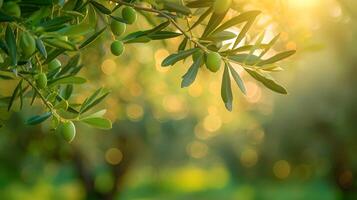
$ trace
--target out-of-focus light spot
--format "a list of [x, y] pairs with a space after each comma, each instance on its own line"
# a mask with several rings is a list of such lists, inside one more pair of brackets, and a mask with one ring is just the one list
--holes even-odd
[[280, 160], [276, 162], [275, 161], [273, 168], [273, 172], [276, 177], [280, 179], [286, 179], [290, 174], [291, 168], [289, 163], [285, 160]]
[[353, 175], [351, 171], [347, 170], [344, 171], [339, 175], [338, 180], [340, 184], [341, 185], [346, 188], [351, 187], [353, 183]]
[[297, 48], [297, 44], [296, 43], [291, 41], [292, 42], [288, 42], [286, 45], [286, 49], [289, 50], [296, 50]]
[[195, 141], [187, 145], [187, 151], [190, 156], [197, 159], [202, 158], [206, 156], [208, 152], [208, 146], [204, 143], [197, 141]]
[[112, 148], [108, 149], [105, 153], [105, 160], [110, 164], [115, 165], [119, 164], [122, 160], [123, 159], [123, 155], [121, 151], [119, 149], [115, 148]]
[[218, 108], [216, 106], [212, 105], [210, 106], [208, 106], [207, 111], [208, 109], [208, 114], [213, 115], [217, 114], [218, 112]]
[[251, 148], [244, 149], [240, 156], [240, 160], [241, 164], [245, 167], [251, 167], [255, 166], [258, 160], [258, 155], [256, 151], [255, 150]]
[[262, 96], [261, 89], [255, 82], [250, 81], [245, 84], [247, 92], [246, 97], [247, 101], [251, 103], [256, 103], [260, 100]]
[[173, 113], [176, 113], [182, 111], [184, 107], [184, 104], [183, 99], [178, 97], [179, 96], [173, 95], [168, 95], [163, 98], [163, 103], [162, 103], [166, 111]]
[[164, 59], [169, 55], [169, 52], [165, 49], [161, 48], [163, 49], [158, 49], [155, 53], [154, 55], [155, 59], [155, 65], [156, 69], [160, 72], [166, 72], [170, 69], [167, 67], [162, 67], [161, 64]]
[[144, 113], [144, 111], [142, 107], [143, 106], [141, 106], [137, 104], [129, 104], [126, 108], [126, 112], [129, 119], [133, 121], [137, 121], [141, 120], [142, 117]]
[[340, 6], [339, 5], [335, 5], [331, 10], [330, 12], [331, 16], [337, 18], [341, 16], [342, 14], [342, 10]]
[[202, 128], [200, 124], [197, 124], [194, 129], [194, 131], [196, 138], [203, 140], [205, 140], [209, 138], [210, 136], [210, 132], [209, 132]]
[[281, 32], [280, 35], [281, 40], [285, 41], [289, 39], [289, 34], [286, 32]]
[[142, 86], [141, 88], [140, 84], [136, 83], [132, 83], [134, 84], [131, 84], [129, 90], [130, 90], [130, 94], [133, 96], [140, 96], [142, 93]]
[[287, 0], [288, 3], [292, 6], [297, 8], [304, 9], [313, 7], [317, 5], [319, 5], [320, 0]]
[[104, 74], [108, 75], [112, 75], [116, 70], [116, 63], [111, 59], [108, 59], [104, 60], [101, 66], [101, 68]]
[[214, 132], [220, 129], [222, 125], [222, 122], [221, 118], [217, 115], [209, 115], [205, 117], [203, 123], [204, 128], [208, 131], [213, 132]]
[[197, 97], [201, 96], [202, 92], [202, 86], [199, 84], [195, 84], [191, 85], [188, 89], [189, 96], [190, 95], [193, 97]]

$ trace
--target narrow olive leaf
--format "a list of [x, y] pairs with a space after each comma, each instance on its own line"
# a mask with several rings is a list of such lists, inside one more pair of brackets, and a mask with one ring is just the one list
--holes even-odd
[[197, 0], [195, 1], [191, 1], [186, 4], [187, 7], [194, 8], [210, 7], [212, 7], [213, 1], [214, 0]]
[[85, 41], [79, 46], [79, 49], [81, 49], [87, 46], [97, 39], [105, 30], [106, 28], [106, 26], [100, 30], [92, 35]]
[[182, 51], [185, 50], [186, 47], [188, 42], [188, 39], [185, 37], [180, 44], [178, 48], [178, 51]]
[[265, 46], [263, 51], [260, 53], [259, 57], [262, 58], [272, 47], [276, 42], [280, 36], [280, 33], [274, 37], [267, 45], [268, 46]]
[[181, 85], [182, 88], [190, 86], [195, 80], [199, 69], [202, 64], [203, 61], [202, 56], [203, 58], [203, 54], [201, 54], [198, 59], [197, 58], [186, 73], [187, 74], [183, 75]]
[[8, 75], [0, 74], [0, 79], [7, 80], [11, 80], [14, 78], [12, 76]]
[[241, 64], [253, 65], [256, 64], [256, 63], [261, 61], [261, 60], [258, 56], [246, 54], [235, 54], [237, 55], [232, 55], [228, 56], [228, 59], [236, 63]]
[[180, 36], [183, 34], [181, 33], [174, 32], [168, 31], [159, 31], [152, 34], [149, 34], [148, 37], [153, 40], [159, 40], [168, 39]]
[[173, 54], [164, 59], [161, 65], [164, 67], [171, 66], [178, 62], [179, 61], [184, 59], [193, 54], [200, 49], [198, 48], [195, 48], [187, 50], [177, 52], [179, 53]]
[[204, 38], [208, 36], [209, 36], [210, 32], [211, 34], [213, 30], [216, 29], [216, 28], [223, 20], [227, 12], [226, 12], [222, 14], [218, 14], [212, 13], [212, 14], [208, 23], [205, 29], [203, 35], [202, 33], [202, 38]]
[[138, 32], [134, 32], [129, 34], [122, 39], [123, 42], [125, 43], [134, 39], [136, 39], [147, 35], [148, 34], [144, 31], [136, 31]]
[[[229, 49], [225, 51], [221, 52], [219, 52], [223, 55], [233, 55], [240, 52], [250, 51], [253, 47], [255, 45], [246, 45], [233, 49]], [[259, 49], [263, 49], [263, 50], [267, 48], [268, 44], [261, 44], [256, 48]]]
[[47, 64], [57, 57], [58, 56], [65, 52], [65, 50], [63, 49], [56, 49], [54, 50], [49, 52], [47, 58], [43, 63], [43, 65]]
[[61, 95], [63, 99], [68, 100], [71, 96], [73, 92], [73, 85], [70, 84], [68, 85], [62, 90], [61, 91]]
[[[265, 31], [263, 31], [257, 39], [255, 43], [250, 50], [249, 55], [247, 58], [250, 58], [253, 54], [254, 56], [255, 51], [258, 49], [261, 44], [263, 40], [265, 35]], [[257, 64], [258, 63], [254, 63], [253, 65]], [[245, 60], [244, 65], [246, 62]]]
[[287, 58], [291, 56], [296, 53], [296, 50], [289, 50], [291, 51], [286, 51], [278, 54], [268, 59], [262, 61], [257, 64], [258, 66], [262, 66], [275, 63], [282, 60]]
[[89, 103], [86, 107], [83, 108], [83, 111], [82, 109], [82, 107], [80, 113], [83, 113], [87, 111], [99, 103], [108, 95], [109, 95], [110, 92], [107, 92], [103, 94], [97, 98], [93, 101]]
[[60, 35], [73, 36], [81, 36], [89, 33], [93, 31], [94, 31], [93, 27], [89, 27], [87, 23], [86, 22], [82, 22], [79, 24], [68, 26], [67, 26], [57, 31], [57, 33], [62, 34]]
[[106, 109], [102, 109], [102, 110], [96, 112], [88, 115], [89, 116], [83, 116], [85, 117], [81, 116], [80, 115], [80, 119], [89, 118], [95, 118], [93, 117], [98, 118], [98, 117], [102, 118], [104, 116], [107, 111]]
[[203, 40], [207, 40], [217, 42], [219, 42], [232, 39], [236, 37], [237, 35], [235, 33], [228, 31], [224, 31], [220, 32], [217, 33], [213, 34], [212, 34], [208, 37], [207, 38], [203, 38]]
[[15, 100], [19, 93], [20, 88], [21, 90], [21, 84], [22, 86], [23, 79], [21, 79], [14, 90], [11, 97], [9, 101], [8, 108], [8, 110], [9, 112]]
[[64, 76], [66, 77], [61, 77], [53, 80], [48, 83], [49, 88], [50, 87], [52, 87], [62, 84], [84, 84], [86, 81], [87, 80], [81, 77], [71, 76]]
[[231, 65], [232, 64], [228, 64], [229, 68], [233, 78], [244, 95], [245, 93], [246, 95], [246, 89], [243, 81], [240, 76]]
[[95, 128], [107, 130], [112, 128], [112, 122], [109, 120], [105, 118], [97, 117], [90, 117], [82, 119], [80, 121]]
[[19, 91], [20, 103], [20, 109], [21, 111], [23, 107], [23, 103], [24, 99], [23, 95], [25, 91], [23, 91], [27, 89], [28, 88], [23, 89], [22, 83], [22, 81], [20, 85], [19, 83], [20, 87]]
[[170, 21], [166, 21], [162, 23], [155, 27], [151, 29], [146, 31], [146, 34], [152, 34], [162, 30], [170, 25]]
[[12, 29], [9, 24], [6, 29], [5, 35], [5, 39], [8, 51], [12, 66], [16, 66], [17, 64], [17, 54], [16, 39]]
[[197, 26], [204, 21], [211, 12], [212, 12], [213, 8], [211, 7], [207, 9], [198, 19], [189, 29], [189, 31], [196, 27]]
[[101, 12], [101, 13], [106, 14], [108, 15], [112, 13], [110, 9], [107, 8], [101, 4], [95, 1], [90, 1], [91, 4]]
[[191, 10], [187, 7], [174, 2], [163, 2], [164, 4], [164, 8], [169, 11], [179, 13], [185, 15], [189, 15], [191, 14]]
[[52, 114], [51, 112], [48, 112], [44, 113], [44, 114], [31, 117], [30, 118], [26, 120], [25, 124], [30, 125], [34, 125], [39, 124], [43, 122], [49, 118], [49, 117], [53, 115]]
[[66, 23], [71, 21], [72, 19], [73, 21], [73, 17], [67, 16], [58, 16], [60, 17], [56, 17], [50, 20], [44, 21], [39, 24], [39, 27], [45, 31], [48, 32], [56, 31], [66, 26]]
[[247, 21], [247, 22], [240, 32], [234, 43], [233, 48], [235, 48], [243, 39], [244, 38], [251, 27], [253, 25], [254, 21], [253, 20], [251, 21]]
[[229, 71], [227, 64], [226, 63], [222, 79], [221, 92], [221, 96], [227, 110], [232, 111], [233, 105], [232, 106], [233, 101], [233, 97], [231, 87], [231, 82], [230, 78]]
[[71, 71], [71, 69], [72, 69], [78, 66], [80, 62], [80, 54], [75, 54], [77, 55], [72, 56], [65, 66], [62, 69], [59, 74], [59, 76], [61, 76]]
[[109, 15], [111, 18], [119, 22], [126, 23], [128, 23], [126, 20], [120, 17], [115, 16], [113, 15]]
[[128, 40], [124, 41], [123, 40], [124, 44], [137, 43], [147, 43], [151, 41], [151, 38], [150, 38], [146, 36], [143, 36], [135, 38]]
[[265, 75], [256, 71], [255, 71], [245, 68], [246, 71], [255, 79], [260, 82], [268, 88], [271, 89], [271, 90], [281, 94], [287, 94], [287, 93], [286, 89], [282, 86], [275, 82], [275, 80], [267, 75]]
[[68, 41], [62, 40], [58, 38], [54, 38], [50, 39], [46, 38], [47, 39], [43, 39], [44, 42], [54, 47], [59, 48], [64, 50], [75, 51], [77, 50], [77, 47], [75, 45]]
[[47, 52], [45, 46], [40, 38], [36, 38], [36, 46], [42, 56], [46, 59], [47, 57]]
[[254, 21], [257, 16], [262, 12], [260, 11], [250, 11], [243, 13], [231, 19], [224, 23], [215, 30], [212, 32], [215, 33], [220, 32], [244, 22], [249, 21]]

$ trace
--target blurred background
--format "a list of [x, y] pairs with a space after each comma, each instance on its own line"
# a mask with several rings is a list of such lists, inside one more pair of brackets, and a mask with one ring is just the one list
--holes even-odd
[[[126, 54], [117, 58], [111, 55], [108, 47], [111, 41], [109, 35], [84, 52], [83, 63], [87, 67], [81, 74], [92, 80], [90, 87], [77, 89], [83, 96], [78, 95], [73, 101], [80, 100], [100, 86], [111, 88], [112, 93], [100, 107], [108, 109], [107, 117], [115, 122], [112, 131], [100, 131], [78, 124], [77, 136], [72, 144], [68, 144], [48, 130], [49, 123], [34, 127], [24, 125], [25, 118], [41, 110], [40, 105], [22, 112], [0, 116], [7, 121], [0, 132], [0, 199], [105, 199], [138, 200], [164, 199], [175, 200], [203, 200], [306, 199], [357, 199], [357, 104], [357, 0], [236, 0], [240, 6], [237, 10], [247, 10], [258, 9], [264, 11], [250, 32], [252, 38], [266, 28], [268, 41], [276, 32], [281, 32], [280, 41], [275, 50], [297, 49], [298, 53], [280, 64], [284, 71], [274, 76], [289, 89], [289, 95], [283, 96], [271, 92], [242, 72], [248, 92], [245, 96], [234, 86], [234, 112], [226, 111], [220, 97], [221, 73], [213, 74], [203, 70], [194, 85], [187, 89], [180, 89], [181, 76], [187, 71], [188, 63], [180, 63], [171, 68], [161, 68], [160, 63], [169, 53], [176, 50], [179, 40], [142, 44], [126, 45]], [[138, 23], [130, 27], [129, 31], [151, 27], [142, 15]], [[196, 21], [194, 16], [190, 23]]]

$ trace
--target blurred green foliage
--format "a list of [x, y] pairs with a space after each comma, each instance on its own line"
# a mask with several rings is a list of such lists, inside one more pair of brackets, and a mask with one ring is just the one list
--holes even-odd
[[[111, 131], [100, 131], [79, 125], [77, 139], [70, 145], [58, 139], [56, 135], [47, 131], [47, 122], [38, 128], [21, 125], [30, 110], [26, 110], [21, 114], [0, 117], [10, 117], [9, 124], [0, 130], [0, 195], [2, 199], [190, 199], [228, 199], [322, 199], [357, 199], [356, 121], [357, 117], [356, 71], [357, 61], [355, 55], [357, 44], [357, 8], [355, 0], [306, 0], [294, 1], [253, 0], [244, 2], [250, 7], [261, 9], [265, 15], [257, 23], [259, 27], [282, 33], [279, 49], [297, 48], [299, 54], [287, 62], [286, 73], [278, 78], [289, 88], [290, 94], [283, 97], [272, 94], [242, 72], [242, 77], [247, 82], [247, 96], [240, 95], [236, 89], [233, 93], [238, 101], [234, 102], [236, 110], [229, 114], [218, 100], [220, 83], [214, 75], [207, 73], [198, 78], [196, 83], [186, 90], [180, 89], [178, 83], [185, 69], [179, 66], [168, 71], [160, 67], [161, 62], [178, 41], [171, 41], [127, 46], [128, 50], [120, 59], [115, 58], [108, 52], [106, 40], [97, 41], [95, 47], [88, 48], [83, 62], [88, 66], [83, 74], [94, 80], [86, 89], [93, 89], [100, 85], [111, 87], [113, 92], [102, 106], [109, 108], [106, 116], [115, 122]], [[140, 15], [135, 28], [148, 28]]]

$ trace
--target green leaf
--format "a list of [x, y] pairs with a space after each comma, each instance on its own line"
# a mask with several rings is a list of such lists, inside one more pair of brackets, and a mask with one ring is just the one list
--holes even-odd
[[238, 54], [234, 55], [228, 56], [228, 60], [229, 59], [239, 64], [243, 64], [252, 65], [256, 64], [256, 63], [261, 61], [261, 60], [258, 56], [246, 54]]
[[244, 38], [251, 27], [253, 25], [254, 21], [252, 20], [253, 21], [248, 21], [245, 25], [241, 30], [239, 34], [234, 43], [233, 48], [235, 48], [243, 39]]
[[229, 71], [227, 64], [226, 63], [222, 79], [221, 92], [221, 96], [227, 110], [232, 111], [233, 105], [232, 106], [233, 98], [231, 87], [231, 82], [230, 78]]
[[191, 14], [191, 10], [187, 7], [174, 2], [164, 2], [164, 7], [166, 10], [174, 12], [183, 14], [184, 15], [189, 15]]
[[219, 42], [232, 39], [236, 37], [237, 35], [235, 33], [228, 31], [224, 31], [220, 32], [217, 33], [213, 34], [212, 34], [208, 37], [206, 38], [201, 39], [203, 40], [207, 40], [217, 42]]
[[99, 31], [95, 33], [91, 36], [79, 46], [79, 49], [81, 49], [92, 43], [94, 41], [105, 31], [106, 27], [106, 26], [100, 30]]
[[26, 119], [26, 124], [29, 125], [35, 125], [43, 122], [49, 118], [49, 117], [53, 115], [52, 114], [51, 112], [47, 112], [41, 115], [34, 116], [30, 118], [27, 121]]
[[189, 31], [196, 27], [197, 26], [206, 19], [208, 15], [212, 12], [213, 8], [211, 7], [207, 9], [199, 18], [189, 29]]
[[200, 49], [198, 48], [195, 48], [183, 51], [181, 51], [177, 52], [179, 53], [173, 54], [164, 59], [161, 65], [164, 67], [168, 66], [173, 65], [177, 62], [186, 58], [194, 53]]
[[264, 51], [261, 52], [259, 56], [261, 58], [269, 51], [276, 42], [280, 36], [280, 34], [276, 35], [264, 48]]
[[187, 74], [183, 75], [181, 85], [182, 88], [190, 86], [195, 80], [199, 69], [202, 64], [203, 60], [202, 58], [203, 56], [202, 52], [201, 54], [194, 62], [186, 73]]
[[22, 89], [22, 85], [23, 79], [21, 79], [14, 90], [12, 95], [9, 101], [8, 107], [7, 111], [8, 110], [9, 112], [15, 100], [18, 95], [20, 90]]
[[152, 29], [151, 29], [145, 32], [148, 34], [152, 34], [158, 32], [162, 30], [170, 25], [170, 21], [166, 21], [162, 23]]
[[254, 21], [257, 16], [262, 12], [258, 11], [249, 11], [244, 13], [243, 13], [231, 19], [224, 23], [215, 30], [212, 32], [215, 33], [220, 32], [225, 30], [238, 24], [248, 21]]
[[195, 1], [191, 1], [186, 4], [187, 7], [194, 8], [210, 7], [212, 7], [213, 1], [215, 0], [197, 0]]
[[82, 78], [83, 77], [70, 76], [66, 76], [64, 77], [58, 78], [53, 80], [48, 83], [49, 88], [50, 87], [53, 87], [57, 85], [64, 84], [82, 84], [86, 82], [86, 79]]
[[264, 60], [260, 62], [256, 65], [261, 66], [262, 66], [275, 63], [282, 60], [287, 58], [291, 56], [296, 53], [296, 50], [289, 50], [291, 51], [286, 51], [278, 54], [266, 60]]
[[210, 35], [215, 28], [222, 22], [227, 12], [226, 12], [222, 14], [217, 14], [213, 13], [211, 16], [209, 21], [205, 29], [203, 35], [202, 33], [202, 38], [204, 38]]
[[265, 75], [256, 71], [255, 71], [248, 69], [245, 68], [245, 69], [252, 77], [260, 82], [268, 88], [271, 89], [271, 90], [281, 94], [287, 94], [287, 93], [286, 89], [282, 86], [275, 82], [275, 80], [267, 75]]
[[112, 124], [111, 121], [105, 118], [95, 117], [89, 117], [87, 118], [81, 119], [81, 123], [82, 122], [91, 126], [95, 128], [104, 129], [110, 129], [112, 128]]
[[185, 37], [180, 44], [178, 48], [178, 51], [182, 51], [185, 50], [186, 47], [188, 42], [188, 39]]
[[149, 34], [148, 37], [153, 40], [159, 40], [168, 39], [180, 36], [182, 35], [181, 33], [166, 31], [159, 31], [152, 34]]
[[93, 107], [102, 101], [109, 93], [108, 91], [104, 91], [104, 90], [105, 89], [101, 88], [96, 91], [89, 97], [84, 101], [80, 109], [80, 113], [83, 113], [87, 111], [91, 108]]
[[93, 1], [90, 1], [90, 3], [102, 13], [105, 14], [109, 15], [110, 13], [111, 15], [111, 10], [110, 10], [101, 4], [97, 2]]
[[12, 66], [16, 66], [17, 64], [17, 52], [16, 41], [15, 36], [12, 29], [11, 28], [9, 24], [6, 29], [5, 35], [5, 39], [9, 55], [11, 60], [11, 64]]
[[44, 42], [52, 46], [60, 49], [72, 51], [76, 51], [77, 49], [77, 47], [73, 44], [71, 42], [67, 41], [57, 38], [53, 38], [51, 39], [47, 38], [42, 40], [44, 41]]
[[239, 75], [230, 64], [228, 64], [230, 71], [232, 75], [232, 76], [240, 89], [244, 95], [245, 93], [246, 95], [246, 89], [243, 81]]
[[36, 46], [39, 51], [44, 58], [47, 58], [47, 52], [45, 46], [40, 38], [36, 38]]

